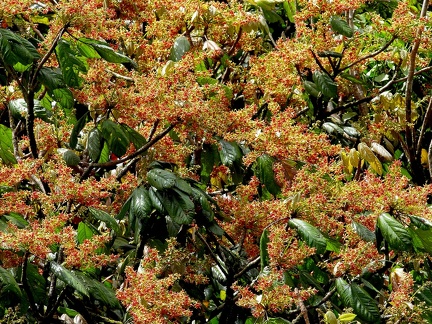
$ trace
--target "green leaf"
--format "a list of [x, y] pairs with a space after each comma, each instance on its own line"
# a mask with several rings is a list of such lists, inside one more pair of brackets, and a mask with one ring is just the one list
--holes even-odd
[[274, 159], [267, 154], [263, 154], [257, 158], [256, 162], [254, 166], [254, 174], [257, 176], [261, 183], [265, 188], [269, 192], [274, 196], [277, 196], [281, 191], [281, 189], [277, 183], [275, 178], [273, 169]]
[[306, 91], [306, 92], [314, 97], [319, 97], [321, 94], [320, 90], [318, 88], [314, 82], [308, 81], [304, 81], [303, 84]]
[[58, 88], [53, 90], [50, 94], [53, 98], [57, 102], [60, 104], [63, 109], [69, 109], [73, 108], [75, 101], [72, 92], [67, 88]]
[[220, 160], [220, 157], [218, 149], [216, 145], [212, 145], [204, 144], [203, 149], [201, 153], [201, 182], [204, 184], [208, 184], [209, 180], [210, 180], [210, 176], [214, 166], [219, 164]]
[[214, 218], [214, 213], [212, 208], [209, 202], [209, 197], [205, 192], [198, 188], [193, 187], [192, 189], [191, 187], [191, 193], [194, 201], [200, 205], [201, 207], [201, 212], [205, 219], [205, 223], [210, 222], [212, 222]]
[[81, 222], [78, 224], [77, 235], [77, 241], [80, 245], [81, 244], [87, 239], [91, 239], [94, 236], [95, 232], [92, 228], [83, 222]]
[[368, 229], [367, 227], [360, 223], [353, 221], [351, 224], [351, 225], [356, 233], [364, 240], [368, 242], [375, 242], [376, 239], [375, 236], [374, 232]]
[[68, 285], [75, 289], [78, 292], [85, 296], [90, 297], [83, 281], [82, 281], [71, 271], [67, 269], [61, 265], [53, 261], [52, 261], [50, 265], [51, 272], [58, 278]]
[[342, 53], [333, 51], [321, 51], [323, 52], [319, 52], [318, 55], [320, 57], [326, 57], [341, 58], [343, 57]]
[[86, 124], [87, 123], [88, 113], [86, 113], [80, 118], [74, 126], [72, 130], [69, 142], [70, 147], [73, 149], [75, 149], [77, 145], [78, 141], [78, 136], [79, 134]]
[[354, 313], [358, 315], [358, 317], [368, 323], [376, 323], [380, 322], [380, 312], [376, 301], [362, 288], [355, 283], [351, 283], [351, 287], [352, 303], [351, 307], [353, 308]]
[[7, 29], [0, 28], [0, 55], [3, 61], [8, 65], [12, 66], [19, 72], [24, 72], [34, 62], [40, 58], [40, 55], [35, 47], [29, 41], [15, 33]]
[[319, 91], [320, 90], [324, 96], [325, 97], [329, 98], [333, 98], [337, 97], [337, 85], [331, 78], [328, 74], [320, 71], [315, 71], [313, 74], [313, 80]]
[[413, 225], [420, 229], [424, 230], [428, 230], [432, 228], [432, 223], [428, 220], [424, 218], [416, 216], [410, 215], [409, 217], [411, 221], [410, 227], [412, 225]]
[[99, 157], [98, 163], [104, 163], [109, 161], [110, 159], [110, 150], [107, 143], [104, 140], [101, 153]]
[[49, 90], [53, 90], [59, 88], [63, 88], [65, 87], [65, 83], [63, 79], [63, 75], [61, 74], [59, 69], [55, 68], [42, 67], [38, 73], [38, 80]]
[[10, 294], [14, 295], [20, 299], [22, 298], [22, 294], [19, 286], [10, 271], [7, 270], [2, 267], [0, 267], [0, 296], [2, 299], [5, 298], [9, 298]]
[[118, 300], [114, 291], [106, 286], [102, 283], [80, 272], [74, 272], [75, 276], [84, 284], [88, 293], [92, 298], [97, 300], [101, 302], [106, 306], [112, 309], [117, 309], [122, 308]]
[[330, 24], [332, 29], [337, 33], [347, 37], [352, 37], [354, 33], [353, 29], [349, 26], [347, 22], [340, 17], [338, 16], [333, 16], [330, 20]]
[[190, 44], [188, 39], [184, 36], [180, 36], [175, 39], [172, 49], [171, 50], [169, 59], [175, 62], [176, 62], [180, 61], [183, 56], [190, 48]]
[[106, 212], [89, 206], [89, 210], [92, 215], [97, 219], [106, 223], [107, 227], [111, 228], [118, 236], [120, 233], [120, 227], [117, 222], [116, 219]]
[[327, 244], [327, 240], [323, 235], [317, 228], [306, 222], [300, 219], [294, 218], [289, 221], [289, 226], [297, 229], [302, 239], [311, 247], [316, 247], [316, 254], [321, 254], [325, 252]]
[[42, 303], [46, 302], [47, 298], [46, 287], [46, 281], [44, 277], [39, 273], [39, 271], [38, 267], [28, 262], [27, 265], [26, 277], [29, 285], [31, 288], [31, 292], [35, 301], [41, 303]]
[[269, 265], [270, 260], [268, 252], [268, 244], [270, 240], [269, 239], [268, 234], [268, 230], [266, 229], [264, 229], [260, 239], [260, 257], [261, 267], [261, 271], [263, 271], [265, 267]]
[[296, 12], [296, 1], [294, 0], [290, 0], [292, 1], [284, 1], [283, 3], [283, 7], [285, 11], [287, 17], [291, 23], [294, 23], [294, 16]]
[[122, 123], [121, 126], [122, 124], [123, 129], [129, 138], [130, 142], [132, 142], [134, 145], [135, 149], [139, 149], [147, 143], [147, 140], [139, 133], [127, 125]]
[[[103, 42], [90, 39], [86, 38], [81, 38], [80, 41], [86, 44], [91, 46], [100, 56], [102, 58], [108, 62], [113, 63], [127, 63], [131, 64], [136, 68], [137, 66], [135, 62], [131, 59], [125, 55], [117, 52], [112, 48], [110, 47], [108, 43]], [[85, 54], [89, 54], [87, 50]], [[93, 53], [89, 55], [94, 55]]]
[[[9, 108], [11, 111], [13, 117], [18, 120], [23, 120], [27, 117], [28, 108], [27, 104], [25, 100], [21, 98], [13, 100], [12, 99], [9, 103]], [[49, 122], [49, 117], [51, 117], [51, 113], [48, 111], [41, 105], [39, 100], [34, 100], [34, 114], [36, 118], [39, 118], [47, 122]]]
[[153, 187], [150, 187], [149, 190], [149, 196], [153, 206], [159, 213], [164, 213], [165, 211], [164, 207], [162, 203], [163, 198], [161, 194], [158, 190]]
[[359, 84], [363, 85], [364, 83], [363, 81], [358, 79], [352, 75], [348, 73], [342, 73], [338, 75], [345, 79], [352, 82], [352, 83]]
[[153, 209], [152, 202], [151, 202], [148, 190], [142, 186], [140, 186], [134, 190], [131, 196], [131, 200], [130, 213], [134, 218], [141, 220], [145, 219], [149, 217]]
[[343, 303], [345, 307], [349, 307], [353, 304], [352, 299], [353, 299], [352, 295], [351, 286], [342, 278], [337, 278], [335, 282], [336, 286], [337, 292], [341, 297]]
[[412, 235], [414, 245], [432, 255], [432, 230], [424, 230], [419, 228], [417, 229], [409, 228], [410, 231], [412, 231], [414, 235]]
[[104, 120], [101, 129], [103, 138], [106, 140], [111, 151], [118, 157], [122, 156], [126, 153], [128, 146], [129, 148], [130, 141], [126, 133], [124, 132], [122, 127], [118, 124], [110, 120]]
[[283, 318], [279, 317], [275, 318], [269, 318], [266, 320], [265, 320], [263, 324], [290, 324], [291, 322]]
[[407, 251], [412, 247], [411, 237], [408, 232], [406, 228], [388, 213], [382, 213], [378, 218], [377, 222], [377, 226], [381, 231], [383, 237], [388, 243], [391, 248], [395, 250]]
[[5, 164], [13, 164], [17, 163], [14, 153], [12, 139], [12, 130], [4, 125], [0, 124], [0, 157], [1, 161]]
[[162, 169], [151, 169], [147, 174], [147, 179], [150, 185], [151, 185], [157, 189], [160, 190], [171, 188], [175, 186], [177, 179], [177, 177], [173, 172]]
[[190, 224], [192, 221], [195, 214], [195, 208], [194, 204], [190, 198], [180, 190], [175, 189], [163, 193], [161, 201], [164, 208], [175, 223], [180, 224]]
[[56, 47], [55, 51], [58, 59], [65, 83], [70, 87], [78, 88], [80, 86], [81, 80], [79, 76], [79, 71], [84, 73], [88, 70], [85, 64], [78, 56], [78, 53], [72, 50], [70, 44], [65, 39], [60, 39]]
[[97, 161], [101, 153], [102, 149], [102, 137], [100, 132], [98, 128], [96, 127], [89, 132], [87, 143], [87, 148], [89, 155], [90, 159], [95, 162]]
[[65, 149], [62, 155], [64, 160], [65, 161], [67, 166], [76, 166], [79, 164], [80, 160], [79, 156], [73, 151], [68, 149]]
[[80, 54], [85, 57], [93, 59], [94, 58], [101, 58], [101, 57], [94, 48], [86, 43], [85, 41], [89, 41], [85, 38], [79, 38], [77, 44], [77, 48]]
[[222, 140], [219, 141], [221, 147], [220, 154], [221, 162], [225, 165], [230, 167], [234, 165], [236, 163], [241, 163], [242, 155], [240, 148], [237, 143], [233, 142], [229, 142]]
[[23, 216], [19, 214], [14, 212], [9, 212], [11, 213], [1, 216], [3, 217], [8, 221], [12, 223], [19, 228], [22, 229], [28, 226], [29, 223], [28, 222]]

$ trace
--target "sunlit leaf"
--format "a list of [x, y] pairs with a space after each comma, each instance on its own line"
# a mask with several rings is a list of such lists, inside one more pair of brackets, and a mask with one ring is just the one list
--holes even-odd
[[52, 273], [58, 278], [68, 285], [75, 289], [78, 292], [85, 296], [90, 297], [85, 285], [85, 283], [81, 280], [71, 271], [67, 269], [63, 266], [53, 261], [50, 264], [50, 268]]
[[1, 161], [5, 164], [13, 164], [17, 163], [14, 153], [12, 141], [12, 130], [9, 128], [5, 126], [0, 124], [0, 157]]
[[315, 71], [313, 74], [313, 80], [318, 89], [326, 98], [332, 98], [337, 97], [337, 86], [336, 82], [332, 80], [328, 74], [320, 71]]
[[383, 237], [388, 243], [391, 248], [397, 250], [404, 251], [408, 251], [412, 245], [411, 238], [407, 230], [404, 226], [388, 213], [382, 213], [377, 220], [377, 226], [381, 231]]
[[354, 33], [353, 29], [348, 25], [348, 23], [339, 16], [333, 16], [330, 21], [331, 26], [333, 30], [337, 33], [347, 37], [352, 37]]
[[289, 221], [290, 227], [297, 229], [302, 239], [311, 247], [316, 247], [316, 254], [321, 254], [325, 252], [327, 244], [326, 238], [323, 235], [317, 228], [306, 222], [300, 219], [294, 218]]

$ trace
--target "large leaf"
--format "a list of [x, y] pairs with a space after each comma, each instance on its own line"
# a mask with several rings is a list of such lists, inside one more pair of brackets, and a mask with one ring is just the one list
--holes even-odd
[[380, 322], [380, 314], [377, 302], [368, 294], [365, 290], [355, 283], [352, 283], [351, 286], [352, 304], [351, 306], [355, 314], [361, 319], [368, 323], [376, 323]]
[[[152, 211], [153, 207], [149, 194], [148, 190], [142, 186], [140, 186], [134, 190], [131, 196], [130, 219], [131, 225], [136, 232], [140, 229], [141, 225], [145, 224], [146, 219], [149, 217]], [[135, 225], [135, 224], [139, 223], [139, 226]]]
[[120, 227], [117, 222], [116, 219], [106, 212], [89, 206], [89, 210], [92, 215], [97, 219], [106, 223], [107, 227], [111, 228], [118, 236], [120, 233]]
[[336, 279], [335, 283], [337, 291], [337, 292], [340, 296], [344, 305], [345, 306], [350, 308], [353, 303], [353, 301], [351, 287], [344, 279], [340, 277]]
[[200, 174], [201, 178], [201, 182], [207, 185], [210, 179], [210, 176], [214, 166], [219, 164], [220, 162], [220, 158], [219, 151], [216, 145], [212, 145], [204, 144], [203, 149], [201, 153], [201, 172]]
[[145, 145], [147, 142], [147, 140], [139, 133], [127, 125], [125, 124], [121, 124], [125, 132], [129, 138], [130, 142], [132, 142], [134, 145], [135, 149], [138, 149]]
[[169, 59], [175, 62], [180, 61], [183, 56], [190, 48], [190, 44], [188, 39], [184, 36], [180, 36], [175, 39], [172, 49], [171, 47], [171, 51]]
[[100, 132], [98, 128], [96, 127], [89, 132], [87, 143], [87, 148], [89, 155], [90, 159], [95, 162], [97, 161], [101, 153], [103, 144], [102, 141], [102, 137]]
[[221, 146], [220, 154], [221, 162], [225, 165], [230, 167], [237, 163], [241, 162], [242, 156], [242, 154], [239, 146], [234, 142], [228, 142], [223, 140], [219, 140], [221, 141], [219, 142]]
[[382, 213], [378, 218], [377, 222], [377, 226], [380, 230], [384, 239], [388, 242], [389, 246], [393, 249], [403, 251], [407, 251], [412, 247], [411, 237], [408, 232], [406, 228], [388, 213]]
[[27, 270], [26, 274], [28, 283], [31, 288], [31, 292], [35, 301], [38, 302], [42, 303], [46, 302], [47, 297], [46, 286], [46, 281], [44, 277], [39, 273], [39, 268], [34, 265], [28, 262], [27, 266]]
[[8, 164], [13, 164], [17, 163], [16, 159], [13, 153], [12, 133], [11, 129], [5, 126], [0, 124], [0, 158], [3, 163]]
[[68, 149], [58, 149], [60, 150], [64, 150], [62, 153], [63, 158], [66, 163], [67, 166], [76, 166], [78, 165], [80, 161], [80, 157], [73, 151]]
[[177, 177], [173, 172], [162, 169], [151, 169], [147, 174], [147, 179], [150, 184], [151, 185], [157, 189], [160, 190], [171, 188], [176, 184], [177, 178]]
[[51, 271], [54, 275], [65, 283], [70, 286], [83, 295], [89, 297], [89, 295], [84, 282], [77, 277], [74, 273], [67, 269], [63, 266], [53, 261], [50, 265]]
[[338, 16], [333, 16], [330, 21], [331, 26], [333, 30], [337, 33], [347, 37], [352, 37], [354, 33], [353, 29], [349, 26], [347, 22], [340, 17]]
[[163, 193], [161, 202], [163, 206], [169, 215], [175, 223], [180, 224], [190, 224], [192, 221], [195, 214], [195, 206], [191, 199], [186, 194], [179, 190], [175, 189]]
[[81, 244], [86, 240], [90, 239], [96, 234], [94, 229], [83, 222], [81, 222], [78, 224], [77, 235], [77, 241], [80, 245]]
[[61, 73], [59, 69], [55, 68], [42, 67], [38, 73], [38, 80], [49, 90], [53, 90], [59, 88], [63, 88], [65, 87], [65, 83], [63, 79], [63, 75]]
[[22, 295], [20, 288], [18, 284], [11, 273], [7, 270], [2, 267], [0, 267], [0, 297], [3, 298], [9, 298], [9, 295], [12, 294], [21, 299]]
[[255, 175], [257, 176], [264, 188], [266, 190], [276, 197], [281, 191], [281, 189], [275, 180], [273, 168], [274, 159], [265, 153], [257, 158], [255, 165]]
[[375, 233], [367, 228], [367, 227], [360, 223], [353, 221], [351, 225], [356, 233], [364, 240], [368, 242], [373, 242], [376, 240], [375, 235]]
[[58, 88], [53, 90], [50, 94], [61, 106], [62, 108], [67, 109], [71, 109], [74, 105], [75, 101], [72, 92], [67, 88]]
[[77, 145], [78, 141], [78, 136], [79, 134], [86, 124], [87, 123], [88, 113], [86, 113], [80, 118], [74, 126], [71, 133], [70, 137], [69, 144], [72, 149], [75, 149]]
[[337, 85], [331, 78], [328, 74], [320, 71], [315, 71], [313, 74], [313, 80], [317, 87], [326, 98], [333, 98], [337, 97]]
[[128, 146], [129, 148], [130, 141], [126, 133], [124, 132], [122, 126], [110, 120], [104, 120], [101, 129], [103, 138], [106, 140], [111, 151], [118, 157], [122, 156], [126, 153]]
[[409, 228], [412, 233], [413, 243], [416, 247], [420, 248], [428, 253], [432, 255], [432, 230], [424, 230], [419, 228], [417, 229]]
[[270, 259], [268, 251], [268, 244], [270, 240], [269, 239], [268, 234], [268, 230], [266, 229], [264, 229], [260, 239], [260, 255], [261, 271], [263, 271], [265, 267], [269, 265]]
[[132, 64], [132, 66], [136, 67], [136, 63], [128, 57], [125, 55], [117, 52], [112, 48], [110, 47], [108, 43], [103, 42], [90, 39], [86, 38], [81, 38], [80, 41], [86, 44], [91, 46], [100, 56], [102, 58], [108, 62], [115, 63], [127, 63]]
[[89, 295], [93, 298], [101, 302], [106, 306], [112, 309], [117, 309], [122, 308], [118, 300], [114, 291], [106, 286], [102, 283], [80, 272], [75, 272], [74, 274], [76, 278], [77, 278], [84, 284]]
[[12, 66], [19, 72], [24, 72], [32, 63], [40, 58], [40, 55], [35, 47], [27, 40], [23, 38], [17, 34], [7, 29], [0, 28], [0, 55], [3, 61], [8, 65]]
[[311, 247], [316, 247], [316, 254], [321, 254], [325, 252], [327, 244], [326, 238], [323, 235], [317, 228], [306, 222], [300, 219], [294, 218], [289, 221], [289, 226], [297, 229], [302, 239]]
[[[14, 118], [19, 120], [23, 120], [27, 117], [28, 108], [27, 104], [25, 100], [21, 98], [13, 100], [12, 99], [9, 103], [9, 108]], [[45, 122], [49, 122], [49, 118], [51, 117], [51, 112], [48, 111], [41, 105], [39, 100], [34, 100], [34, 114], [36, 118], [39, 118], [45, 121]]]
[[56, 47], [56, 54], [58, 59], [65, 83], [70, 87], [79, 87], [81, 80], [79, 76], [79, 72], [86, 72], [87, 68], [83, 61], [79, 59], [76, 52], [72, 50], [70, 44], [65, 39], [60, 39]]

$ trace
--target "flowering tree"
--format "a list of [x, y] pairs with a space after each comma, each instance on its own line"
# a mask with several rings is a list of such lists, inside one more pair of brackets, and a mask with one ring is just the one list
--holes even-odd
[[0, 315], [5, 321], [60, 322], [155, 323], [256, 323], [379, 323], [432, 322], [432, 244], [432, 211], [430, 205], [432, 170], [432, 98], [430, 94], [431, 25], [428, 1], [277, 1], [273, 0], [223, 1], [141, 1], [89, 0], [0, 1], [0, 97]]

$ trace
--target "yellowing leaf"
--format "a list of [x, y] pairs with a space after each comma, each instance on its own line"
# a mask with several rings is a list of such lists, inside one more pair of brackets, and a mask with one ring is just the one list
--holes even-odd
[[359, 143], [358, 146], [358, 150], [360, 154], [360, 157], [369, 163], [374, 163], [376, 160], [377, 159], [375, 155], [369, 147], [364, 143]]
[[226, 291], [225, 290], [221, 290], [220, 293], [220, 298], [223, 302], [226, 298]]
[[354, 320], [357, 315], [352, 313], [343, 313], [345, 314], [341, 314], [338, 319], [341, 322], [350, 322]]
[[427, 150], [423, 148], [421, 151], [421, 164], [424, 165], [428, 165], [428, 155]]
[[376, 156], [375, 159], [373, 162], [369, 162], [369, 163], [371, 167], [378, 175], [382, 175], [383, 171], [382, 165], [378, 158]]
[[338, 324], [337, 318], [333, 312], [329, 310], [329, 311], [326, 312], [324, 316], [325, 323], [330, 324]]
[[357, 167], [360, 159], [360, 153], [354, 148], [353, 147], [350, 151], [349, 155], [349, 159], [350, 163], [353, 167]]
[[341, 157], [344, 167], [345, 172], [349, 174], [352, 173], [353, 169], [353, 165], [350, 162], [349, 156], [344, 152], [341, 152]]

